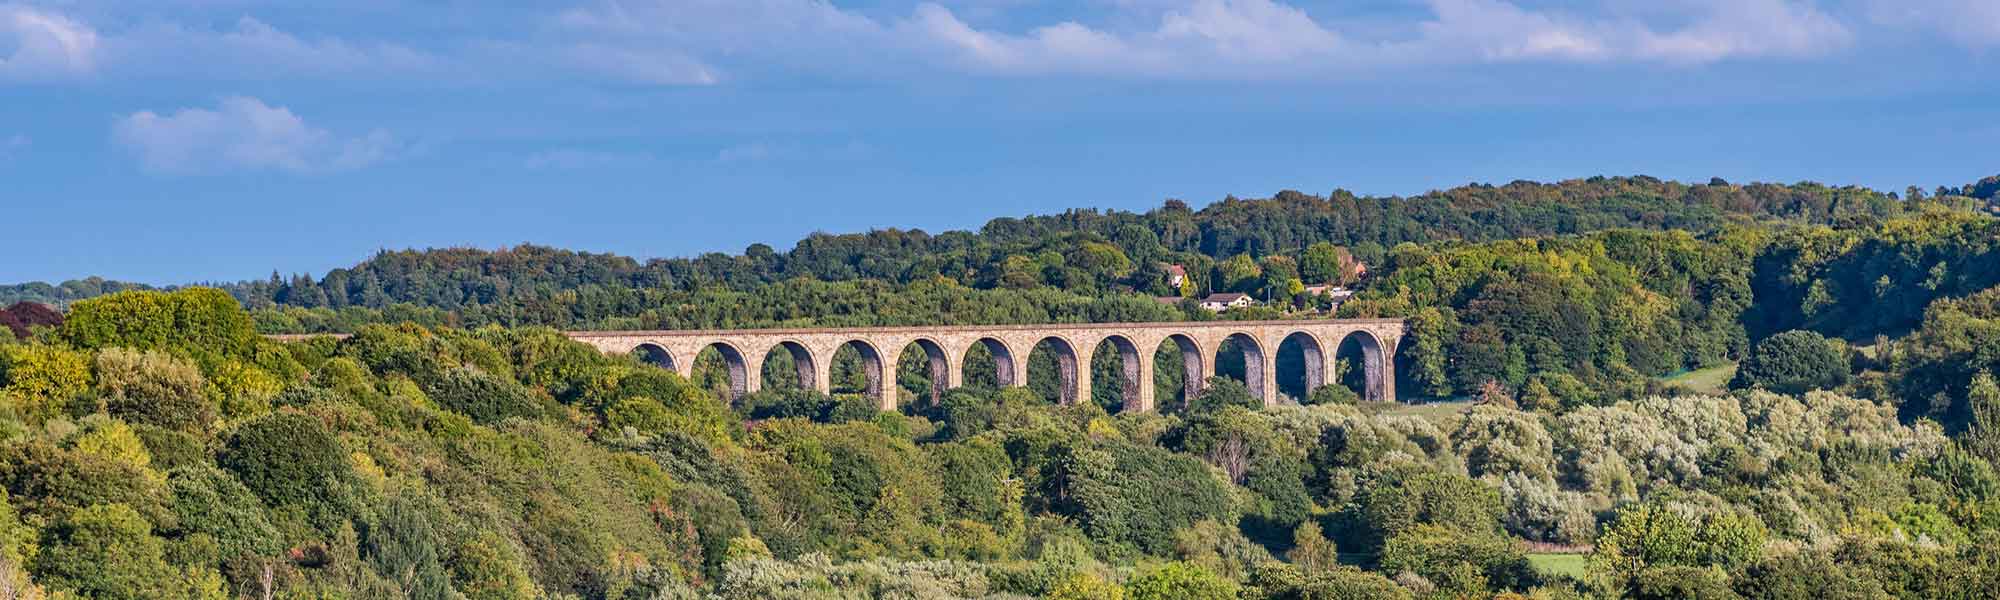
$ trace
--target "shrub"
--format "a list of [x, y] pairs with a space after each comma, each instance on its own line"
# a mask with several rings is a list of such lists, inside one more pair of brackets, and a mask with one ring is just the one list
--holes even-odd
[[1296, 566], [1282, 563], [1268, 563], [1253, 571], [1248, 582], [1250, 589], [1241, 597], [1248, 598], [1266, 598], [1272, 600], [1410, 600], [1411, 592], [1386, 577], [1350, 566], [1332, 565], [1321, 568]]
[[1845, 382], [1849, 375], [1849, 362], [1842, 352], [1823, 336], [1813, 331], [1793, 330], [1777, 334], [1758, 342], [1740, 365], [1730, 387], [1737, 388], [1760, 388], [1784, 394], [1800, 394], [1810, 390], [1834, 388]]
[[253, 321], [232, 296], [216, 288], [191, 287], [169, 292], [127, 291], [81, 301], [70, 306], [68, 315], [59, 332], [60, 337], [76, 347], [90, 349], [122, 347], [144, 350], [159, 350], [196, 357], [205, 363], [210, 358], [248, 356], [258, 340]]
[[533, 392], [510, 380], [469, 368], [452, 369], [424, 390], [429, 397], [444, 407], [472, 418], [476, 422], [490, 425], [513, 417], [534, 418], [542, 415], [542, 405]]
[[1075, 573], [1054, 586], [1042, 597], [1046, 600], [1125, 600], [1126, 592], [1124, 588], [1089, 573]]
[[144, 600], [194, 598], [194, 592], [164, 559], [164, 541], [153, 535], [150, 524], [131, 507], [120, 504], [91, 506], [77, 511], [58, 522], [45, 533], [42, 553], [35, 558], [33, 571], [36, 577], [51, 588], [71, 592], [80, 597], [110, 600]]
[[169, 485], [173, 495], [172, 509], [178, 520], [171, 533], [176, 537], [202, 536], [213, 542], [218, 554], [211, 559], [225, 560], [251, 556], [267, 556], [275, 554], [281, 547], [279, 533], [266, 517], [263, 504], [248, 488], [227, 473], [206, 464], [175, 469], [169, 473]]
[[217, 406], [205, 396], [206, 383], [199, 369], [194, 365], [160, 352], [139, 352], [112, 347], [99, 353], [96, 360], [97, 390], [108, 412], [127, 421], [191, 433], [205, 433], [213, 427], [217, 418]]
[[1397, 534], [1386, 541], [1379, 557], [1381, 571], [1394, 573], [1413, 572], [1445, 588], [1463, 592], [1481, 592], [1493, 589], [1523, 589], [1535, 581], [1533, 571], [1526, 558], [1510, 538], [1493, 534], [1463, 533], [1435, 525], [1421, 525]]
[[63, 409], [71, 400], [90, 389], [90, 369], [87, 355], [62, 348], [34, 345], [0, 345], [0, 392], [11, 399], [17, 416], [32, 424], [60, 415]]
[[299, 412], [281, 411], [246, 422], [230, 436], [217, 462], [266, 502], [278, 506], [324, 503], [338, 499], [351, 475], [351, 468], [345, 451], [337, 438], [317, 419]]
[[1251, 394], [1245, 383], [1231, 377], [1212, 377], [1205, 381], [1202, 391], [1188, 402], [1187, 412], [1195, 413], [1216, 411], [1229, 406], [1257, 409], [1262, 407], [1262, 401]]
[[1131, 600], [1234, 600], [1238, 593], [1238, 585], [1202, 568], [1188, 563], [1176, 562], [1141, 572], [1126, 583], [1127, 597]]
[[1359, 402], [1359, 396], [1351, 389], [1345, 385], [1336, 383], [1323, 385], [1310, 391], [1307, 404], [1318, 405], [1351, 405]]
[[1077, 517], [1090, 537], [1106, 543], [1129, 543], [1148, 553], [1161, 554], [1173, 548], [1175, 532], [1206, 519], [1233, 523], [1229, 488], [1211, 474], [1207, 466], [1197, 460], [1158, 448], [1108, 442], [1086, 447], [1061, 450], [1069, 455], [1057, 459], [1067, 471], [1059, 476], [1057, 497], [1066, 499], [1057, 509]]

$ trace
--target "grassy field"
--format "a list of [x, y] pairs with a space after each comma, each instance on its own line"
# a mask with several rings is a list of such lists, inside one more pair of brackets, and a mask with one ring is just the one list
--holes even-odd
[[1588, 555], [1571, 553], [1529, 553], [1527, 557], [1533, 568], [1544, 575], [1561, 576], [1567, 576], [1581, 579], [1586, 576], [1588, 563]]
[[1728, 381], [1735, 376], [1736, 365], [1730, 364], [1682, 373], [1664, 378], [1664, 382], [1681, 385], [1703, 394], [1719, 394], [1726, 393]]

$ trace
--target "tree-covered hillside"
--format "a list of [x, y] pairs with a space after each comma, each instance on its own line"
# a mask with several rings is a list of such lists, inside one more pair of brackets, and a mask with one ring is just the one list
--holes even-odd
[[1258, 407], [1238, 381], [1218, 378], [1194, 401], [1163, 414], [1110, 414], [1093, 404], [1056, 407], [1031, 388], [966, 387], [886, 413], [859, 396], [773, 389], [728, 406], [700, 385], [631, 357], [605, 356], [545, 328], [460, 330], [370, 324], [351, 337], [282, 344], [255, 335], [252, 317], [221, 291], [197, 288], [172, 293], [130, 292], [74, 303], [60, 324], [0, 350], [0, 589], [20, 597], [131, 598], [1027, 598], [1159, 600], [1189, 598], [1796, 598], [1801, 591], [1845, 590], [1858, 597], [1976, 597], [2000, 585], [2000, 479], [1993, 466], [2000, 392], [1986, 368], [1948, 350], [1993, 356], [2000, 337], [1974, 333], [1991, 314], [1977, 298], [1933, 310], [1908, 362], [1979, 370], [1970, 384], [1974, 425], [1954, 439], [1928, 421], [1903, 422], [1894, 406], [1833, 391], [1666, 396], [1573, 404], [1491, 389], [1481, 403], [1439, 410], [1355, 404], [1321, 393], [1302, 406]]
[[[2000, 472], [2000, 222], [1985, 210], [1998, 180], [1898, 195], [1814, 185], [1688, 185], [1633, 178], [1465, 187], [1406, 199], [1298, 195], [1153, 210], [994, 220], [979, 232], [814, 235], [793, 248], [650, 262], [545, 248], [392, 252], [329, 274], [160, 293], [102, 281], [16, 287], [0, 319], [0, 598], [541, 598], [556, 599], [805, 598], [1310, 599], [1327, 598], [1979, 598], [2000, 587]], [[1354, 348], [1340, 348], [1329, 385], [1306, 390], [1300, 347], [1277, 347], [1279, 407], [1257, 406], [1242, 383], [1244, 364], [1226, 347], [1201, 394], [1183, 398], [1176, 350], [1153, 348], [1162, 413], [1121, 413], [1117, 353], [1090, 348], [1091, 401], [1058, 407], [1053, 353], [1031, 351], [1025, 387], [1002, 388], [975, 347], [961, 388], [933, 391], [916, 353], [894, 368], [892, 412], [863, 397], [859, 354], [834, 355], [831, 394], [799, 389], [783, 351], [764, 363], [764, 390], [730, 403], [719, 356], [697, 357], [692, 379], [567, 340], [557, 328], [669, 328], [1342, 317], [1406, 318], [1396, 361], [1404, 404], [1358, 401]], [[1154, 297], [1243, 290], [1267, 302], [1218, 314]], [[1339, 306], [1301, 291], [1303, 282], [1351, 284], [1359, 293]], [[355, 335], [281, 344], [258, 333], [347, 332]], [[1169, 266], [1181, 265], [1192, 284], [1171, 290]]]

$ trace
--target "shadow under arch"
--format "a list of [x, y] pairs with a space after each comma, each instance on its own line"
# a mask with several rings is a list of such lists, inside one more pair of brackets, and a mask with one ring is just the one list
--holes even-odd
[[[1078, 353], [1074, 345], [1062, 337], [1051, 335], [1038, 340], [1031, 350], [1028, 363], [1029, 386], [1059, 404], [1065, 406], [1077, 403], [1084, 392], [1078, 386]], [[1047, 356], [1054, 364], [1054, 379], [1047, 379], [1047, 371], [1039, 371], [1034, 367], [1043, 361], [1042, 356]]]
[[1176, 333], [1170, 335], [1156, 347], [1153, 358], [1155, 362], [1154, 377], [1156, 409], [1183, 409], [1201, 391], [1205, 354], [1191, 336]]
[[[1114, 334], [1104, 337], [1091, 351], [1089, 366], [1092, 376], [1091, 401], [1101, 405], [1109, 412], [1136, 411], [1141, 410], [1141, 386], [1152, 384], [1141, 380], [1141, 357], [1138, 347], [1126, 336]], [[1097, 375], [1109, 373], [1116, 377], [1100, 377]]]
[[1282, 338], [1276, 350], [1275, 361], [1276, 384], [1280, 393], [1291, 397], [1304, 404], [1311, 393], [1327, 383], [1326, 364], [1327, 353], [1321, 340], [1314, 334], [1304, 331], [1293, 331]]
[[[894, 400], [893, 396], [885, 398], [885, 382], [884, 363], [881, 352], [869, 341], [857, 338], [845, 342], [836, 348], [829, 360], [830, 378], [828, 393], [856, 392], [878, 401], [878, 406], [893, 407]], [[848, 384], [857, 370], [860, 378], [858, 387]]]
[[[984, 385], [989, 383], [986, 379], [990, 376], [990, 383], [993, 387], [1004, 387], [1017, 385], [1017, 376], [1013, 351], [1003, 341], [990, 337], [982, 337], [971, 344], [962, 355], [961, 373], [964, 373], [963, 385]], [[975, 366], [982, 354], [987, 360], [984, 365]], [[990, 374], [985, 367], [990, 367]]]
[[677, 364], [673, 356], [665, 347], [649, 342], [639, 344], [629, 353], [647, 364], [654, 365], [672, 372], [678, 372]]
[[[810, 350], [800, 343], [792, 340], [784, 340], [779, 342], [766, 351], [760, 375], [763, 379], [761, 388], [774, 390], [793, 388], [807, 390], [816, 389], [815, 380], [816, 376], [815, 359]], [[785, 362], [789, 362], [793, 376], [788, 378], [782, 370]], [[772, 356], [781, 350], [785, 351], [784, 358], [789, 360], [772, 360]], [[773, 369], [779, 369], [779, 373], [773, 373]]]
[[1236, 376], [1243, 382], [1253, 398], [1263, 403], [1269, 397], [1263, 369], [1265, 350], [1255, 337], [1247, 333], [1238, 332], [1228, 335], [1215, 351], [1218, 376]]
[[710, 375], [709, 369], [719, 367], [723, 381], [722, 398], [725, 402], [732, 405], [749, 392], [750, 374], [745, 356], [738, 348], [726, 342], [717, 341], [709, 344], [697, 351], [691, 369], [697, 382], [704, 380]]
[[1356, 383], [1360, 384], [1357, 393], [1363, 400], [1370, 402], [1393, 401], [1388, 392], [1388, 382], [1384, 376], [1388, 357], [1381, 342], [1374, 333], [1367, 330], [1355, 330], [1343, 337], [1336, 355], [1346, 361], [1343, 382], [1351, 387]]
[[[893, 388], [897, 392], [907, 391], [914, 397], [927, 399], [929, 406], [935, 406], [941, 402], [944, 391], [952, 386], [949, 357], [943, 345], [931, 338], [917, 338], [907, 343], [899, 353], [896, 367], [896, 378]], [[910, 377], [920, 377], [923, 385], [914, 387], [910, 382]]]

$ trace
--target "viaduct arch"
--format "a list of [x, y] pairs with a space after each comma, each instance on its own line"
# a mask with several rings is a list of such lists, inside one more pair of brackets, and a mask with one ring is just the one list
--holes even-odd
[[1029, 351], [1050, 339], [1059, 347], [1060, 398], [1067, 404], [1091, 397], [1091, 355], [1106, 341], [1120, 356], [1124, 411], [1155, 411], [1153, 350], [1170, 341], [1181, 353], [1187, 393], [1191, 398], [1205, 379], [1216, 375], [1216, 354], [1228, 340], [1244, 355], [1248, 388], [1268, 406], [1278, 402], [1276, 360], [1280, 346], [1289, 338], [1304, 343], [1307, 384], [1317, 387], [1332, 372], [1337, 349], [1352, 336], [1362, 350], [1366, 400], [1383, 401], [1395, 399], [1393, 357], [1406, 325], [1397, 319], [1342, 319], [1338, 320], [1250, 321], [729, 330], [648, 331], [578, 331], [565, 334], [609, 354], [641, 353], [648, 361], [691, 377], [697, 353], [712, 346], [723, 352], [733, 392], [738, 396], [760, 390], [763, 363], [768, 353], [783, 348], [793, 357], [802, 387], [829, 392], [834, 352], [850, 344], [862, 352], [868, 392], [884, 410], [896, 409], [894, 369], [905, 352], [921, 352], [934, 383], [932, 393], [962, 385], [966, 356], [975, 344], [983, 345], [993, 358], [1001, 386], [1026, 386]]

